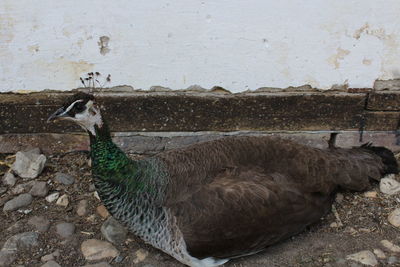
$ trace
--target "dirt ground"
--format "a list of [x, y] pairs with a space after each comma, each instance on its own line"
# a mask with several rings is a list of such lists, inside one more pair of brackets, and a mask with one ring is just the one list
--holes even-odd
[[[380, 266], [400, 266], [400, 253], [391, 252], [380, 244], [381, 240], [388, 240], [395, 244], [400, 245], [400, 229], [393, 226], [387, 220], [388, 214], [396, 208], [400, 208], [400, 195], [390, 196], [382, 194], [379, 190], [379, 185], [376, 183], [371, 186], [370, 191], [377, 191], [376, 197], [367, 197], [361, 192], [341, 192], [334, 205], [337, 212], [337, 217], [332, 212], [320, 220], [318, 224], [312, 226], [303, 233], [269, 248], [264, 252], [254, 255], [233, 260], [223, 266], [229, 267], [267, 266], [362, 266], [361, 264], [346, 260], [346, 256], [363, 250], [373, 250], [378, 248], [384, 251], [387, 256], [383, 259], [377, 258]], [[62, 207], [46, 201], [44, 197], [35, 197], [28, 208], [32, 210], [28, 215], [18, 211], [6, 212], [2, 211], [5, 202], [15, 196], [9, 190], [4, 193], [0, 194], [0, 249], [8, 238], [16, 234], [29, 231], [33, 229], [27, 222], [30, 217], [41, 215], [50, 220], [51, 225], [48, 231], [39, 234], [39, 241], [40, 245], [30, 250], [22, 250], [18, 252], [18, 257], [13, 266], [21, 265], [26, 266], [42, 266], [41, 257], [59, 249], [60, 255], [54, 260], [62, 266], [79, 266], [96, 263], [86, 261], [80, 247], [83, 241], [91, 238], [104, 240], [99, 228], [105, 219], [98, 214], [95, 208], [102, 204], [94, 195], [87, 155], [83, 153], [75, 153], [48, 156], [46, 166], [42, 174], [35, 180], [46, 181], [50, 190], [48, 194], [56, 191], [69, 196], [69, 203], [67, 207]], [[129, 233], [124, 245], [115, 245], [121, 256], [116, 259], [106, 259], [113, 266], [141, 266], [145, 267], [178, 266], [183, 266], [167, 255], [145, 244]], [[55, 234], [55, 224], [62, 221], [71, 222], [76, 226], [75, 234], [66, 240], [62, 239]], [[53, 182], [55, 172], [69, 173], [75, 177], [75, 183], [68, 186]], [[88, 199], [88, 214], [80, 217], [76, 212], [78, 200]], [[148, 251], [148, 256], [134, 264], [137, 257], [135, 253], [139, 248]], [[0, 176], [8, 169], [3, 164], [0, 168]], [[19, 177], [17, 183], [24, 183]], [[4, 159], [6, 155], [2, 154], [0, 160]]]

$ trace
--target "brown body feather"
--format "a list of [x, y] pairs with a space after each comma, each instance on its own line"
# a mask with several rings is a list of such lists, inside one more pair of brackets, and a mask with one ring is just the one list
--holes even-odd
[[202, 258], [212, 256], [218, 258], [230, 258], [257, 252], [274, 243], [289, 237], [301, 231], [307, 226], [315, 222], [330, 209], [334, 191], [339, 187], [355, 190], [365, 190], [369, 184], [369, 179], [379, 180], [385, 172], [385, 165], [379, 156], [364, 148], [343, 149], [335, 148], [323, 150], [306, 146], [287, 140], [271, 137], [232, 137], [195, 145], [188, 148], [164, 153], [156, 156], [165, 163], [169, 177], [164, 206], [174, 214], [187, 246], [188, 251], [193, 257]]

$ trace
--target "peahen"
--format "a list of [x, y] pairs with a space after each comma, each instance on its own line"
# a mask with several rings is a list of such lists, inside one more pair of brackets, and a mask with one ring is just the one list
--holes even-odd
[[218, 266], [233, 258], [256, 253], [277, 242], [299, 233], [330, 210], [336, 189], [341, 188], [359, 191], [367, 188], [370, 179], [378, 180], [385, 174], [398, 172], [398, 166], [393, 153], [386, 148], [367, 145], [349, 149], [343, 149], [332, 146], [327, 149], [318, 149], [275, 137], [231, 137], [192, 145], [186, 148], [169, 151], [140, 160], [132, 160], [112, 142], [109, 130], [92, 95], [78, 92], [62, 107], [50, 116], [49, 120], [63, 119], [72, 121], [83, 127], [89, 133], [92, 164], [92, 172], [96, 188], [104, 204], [112, 215], [143, 240], [189, 266]]

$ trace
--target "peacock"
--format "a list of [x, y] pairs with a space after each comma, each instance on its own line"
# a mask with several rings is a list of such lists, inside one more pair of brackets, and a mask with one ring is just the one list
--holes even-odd
[[319, 149], [276, 137], [231, 137], [195, 144], [184, 148], [163, 152], [153, 156], [138, 160], [131, 159], [113, 142], [106, 122], [93, 95], [80, 92], [71, 97], [62, 107], [49, 117], [49, 121], [66, 120], [75, 122], [86, 130], [90, 139], [90, 155], [92, 162], [92, 174], [96, 189], [102, 201], [110, 213], [136, 235], [146, 242], [170, 255], [187, 266], [204, 267], [221, 265], [231, 259], [260, 252], [273, 244], [297, 234], [329, 212], [338, 188], [360, 191], [368, 188], [370, 179], [379, 180], [386, 174], [399, 172], [395, 157], [389, 149], [368, 145], [347, 149], [331, 146], [326, 149]]

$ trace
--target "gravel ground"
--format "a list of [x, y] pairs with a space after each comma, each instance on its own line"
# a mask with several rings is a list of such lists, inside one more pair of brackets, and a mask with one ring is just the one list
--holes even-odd
[[[101, 228], [104, 223], [111, 224], [107, 212], [102, 209], [101, 202], [97, 199], [91, 179], [87, 156], [85, 153], [75, 152], [67, 154], [48, 156], [44, 169], [38, 177], [30, 180], [25, 180], [17, 176], [15, 186], [12, 178], [8, 178], [9, 185], [0, 184], [0, 221], [2, 225], [0, 232], [0, 265], [8, 266], [84, 266], [89, 264], [102, 263], [94, 266], [144, 266], [148, 267], [169, 266], [183, 266], [167, 255], [145, 244], [130, 233], [126, 234], [118, 225], [102, 232]], [[400, 206], [400, 194], [389, 195], [381, 192], [378, 183], [374, 183], [367, 193], [359, 192], [339, 192], [332, 212], [301, 234], [279, 244], [272, 246], [262, 253], [233, 260], [223, 266], [241, 267], [250, 266], [363, 266], [360, 262], [349, 259], [348, 255], [368, 250], [358, 261], [369, 260], [376, 266], [400, 266], [400, 242], [400, 228], [389, 223], [388, 216]], [[0, 178], [9, 171], [9, 165], [16, 159], [11, 155], [0, 154]], [[30, 202], [28, 197], [10, 211], [4, 211], [8, 201], [27, 193], [34, 195]], [[54, 202], [48, 202], [49, 195], [53, 196]], [[58, 198], [53, 194], [58, 192]]]

